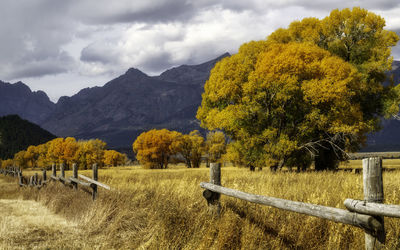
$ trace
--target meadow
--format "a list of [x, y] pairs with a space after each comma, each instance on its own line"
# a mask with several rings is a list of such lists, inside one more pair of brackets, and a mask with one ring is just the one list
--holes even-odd
[[[99, 181], [111, 185], [112, 191], [100, 190], [98, 199], [93, 203], [90, 196], [81, 190], [74, 191], [58, 183], [51, 183], [40, 190], [33, 188], [19, 188], [13, 178], [0, 176], [0, 199], [11, 199], [17, 201], [36, 201], [42, 206], [49, 209], [53, 217], [65, 219], [70, 225], [46, 225], [46, 230], [27, 230], [22, 226], [19, 231], [15, 229], [11, 235], [0, 234], [0, 247], [12, 249], [16, 247], [106, 249], [364, 249], [364, 233], [361, 229], [321, 219], [268, 207], [249, 203], [225, 196], [221, 196], [222, 212], [220, 218], [212, 218], [207, 211], [207, 202], [202, 196], [203, 189], [198, 185], [203, 181], [209, 181], [209, 169], [202, 167], [198, 169], [187, 169], [181, 164], [166, 170], [147, 170], [140, 167], [122, 167], [99, 170]], [[283, 171], [271, 172], [267, 169], [253, 172], [243, 168], [222, 167], [222, 185], [228, 187], [251, 193], [341, 208], [345, 208], [343, 202], [346, 198], [363, 199], [362, 175], [343, 171], [335, 172], [307, 172], [299, 173]], [[400, 204], [400, 170], [383, 173], [384, 182], [385, 204]], [[386, 249], [395, 249], [400, 247], [400, 220], [385, 218], [385, 225], [387, 236]], [[355, 160], [340, 166], [344, 168], [361, 168], [361, 160]], [[389, 165], [393, 168], [400, 167], [400, 160], [384, 160], [383, 166]], [[5, 222], [0, 220], [0, 232], [5, 230]], [[28, 175], [34, 171], [25, 171], [24, 175]], [[69, 177], [72, 172], [65, 172]], [[90, 176], [90, 170], [85, 174]]]

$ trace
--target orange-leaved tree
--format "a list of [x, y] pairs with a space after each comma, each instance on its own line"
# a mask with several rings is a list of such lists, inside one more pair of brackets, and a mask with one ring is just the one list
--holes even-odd
[[166, 129], [156, 130], [158, 129], [153, 129], [139, 135], [133, 144], [133, 150], [136, 154], [137, 160], [147, 168], [156, 169], [154, 168], [162, 169], [167, 168], [169, 161], [171, 156], [175, 153], [171, 145], [174, 140], [181, 134], [175, 131], [170, 131]]

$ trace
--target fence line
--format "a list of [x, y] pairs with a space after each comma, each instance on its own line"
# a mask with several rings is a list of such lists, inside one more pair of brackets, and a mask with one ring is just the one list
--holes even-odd
[[[9, 167], [5, 169], [0, 169], [0, 174], [9, 175], [13, 176], [18, 178], [18, 183], [20, 187], [29, 186], [34, 187], [41, 188], [51, 181], [55, 181], [63, 183], [65, 185], [72, 186], [73, 190], [77, 190], [79, 185], [92, 189], [92, 199], [95, 200], [97, 196], [98, 190], [98, 186], [108, 190], [111, 190], [110, 186], [102, 183], [98, 182], [98, 168], [97, 164], [93, 164], [92, 169], [92, 178], [87, 177], [78, 173], [78, 169], [77, 164], [72, 164], [73, 172], [73, 176], [68, 178], [65, 177], [65, 169], [63, 164], [60, 164], [60, 173], [57, 177], [57, 169], [55, 164], [52, 164], [52, 170], [51, 175], [49, 180], [47, 177], [47, 173], [46, 169], [43, 169], [41, 179], [37, 173], [36, 173], [28, 178], [22, 175], [22, 170], [17, 167]], [[80, 180], [80, 178], [84, 180]]]
[[342, 209], [301, 202], [282, 199], [273, 197], [251, 194], [237, 190], [228, 188], [221, 186], [221, 163], [212, 163], [210, 167], [210, 183], [201, 182], [200, 186], [205, 189], [202, 196], [207, 200], [209, 211], [214, 217], [220, 215], [220, 203], [219, 199], [221, 194], [258, 204], [270, 206], [285, 210], [322, 218], [337, 222], [352, 225], [364, 229], [365, 233], [365, 249], [373, 249], [382, 248], [385, 242], [384, 216], [400, 218], [400, 205], [391, 205], [383, 204], [382, 159], [381, 157], [363, 159], [363, 175], [364, 197], [365, 201], [359, 201], [350, 199], [346, 199], [344, 203], [346, 207], [349, 211]]

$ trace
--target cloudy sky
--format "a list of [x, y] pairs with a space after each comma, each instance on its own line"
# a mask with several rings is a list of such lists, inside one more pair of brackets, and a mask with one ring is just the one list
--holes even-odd
[[[287, 27], [290, 22], [311, 16], [321, 18], [327, 16], [332, 9], [359, 6], [374, 12], [385, 18], [388, 29], [396, 31], [400, 36], [400, 0], [245, 0], [78, 0], [0, 0], [0, 80], [13, 83], [22, 80], [34, 90], [44, 90], [54, 102], [62, 95], [73, 95], [82, 88], [103, 85], [108, 81], [122, 74], [130, 67], [135, 67], [150, 75], [156, 75], [168, 68], [183, 64], [197, 64], [214, 58], [226, 52], [235, 53], [241, 44], [250, 40], [262, 40], [278, 27]], [[400, 59], [400, 45], [393, 50], [394, 59]]]

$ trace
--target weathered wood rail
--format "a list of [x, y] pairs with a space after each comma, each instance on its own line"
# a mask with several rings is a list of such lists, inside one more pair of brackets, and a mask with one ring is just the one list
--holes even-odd
[[210, 167], [210, 183], [203, 182], [199, 185], [206, 190], [202, 194], [207, 200], [209, 211], [213, 216], [219, 216], [221, 209], [221, 205], [219, 200], [221, 194], [247, 201], [253, 203], [270, 206], [288, 211], [295, 212], [321, 218], [362, 228], [365, 232], [365, 249], [378, 249], [383, 248], [385, 241], [384, 216], [391, 217], [400, 218], [400, 205], [392, 205], [382, 204], [383, 200], [382, 157], [375, 157], [373, 158], [363, 159], [363, 173], [364, 201], [349, 199], [345, 200], [344, 205], [349, 210], [312, 204], [253, 194], [221, 186], [221, 164], [217, 163], [212, 163]]
[[97, 196], [98, 190], [98, 186], [111, 191], [111, 187], [98, 181], [98, 168], [97, 164], [93, 164], [92, 169], [93, 173], [92, 178], [79, 174], [77, 164], [72, 164], [72, 168], [73, 176], [66, 178], [65, 173], [64, 165], [60, 163], [60, 173], [61, 174], [57, 175], [57, 166], [54, 164], [52, 164], [52, 170], [51, 175], [49, 179], [47, 177], [47, 170], [43, 168], [41, 177], [36, 173], [29, 177], [23, 177], [21, 168], [15, 167], [9, 167], [5, 169], [0, 169], [0, 174], [9, 175], [13, 176], [18, 178], [18, 183], [20, 187], [25, 187], [27, 186], [41, 188], [51, 181], [55, 181], [60, 182], [67, 186], [71, 186], [75, 190], [77, 190], [79, 185], [88, 188], [92, 188], [92, 199], [95, 200]]

